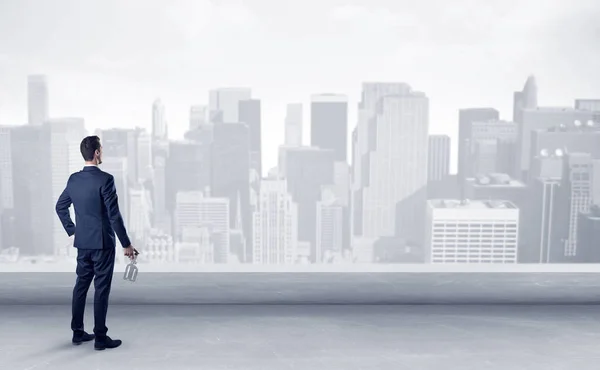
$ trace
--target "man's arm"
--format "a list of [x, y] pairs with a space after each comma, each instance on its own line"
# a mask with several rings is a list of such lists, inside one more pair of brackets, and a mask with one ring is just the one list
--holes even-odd
[[60, 195], [55, 207], [56, 212], [65, 230], [69, 236], [74, 235], [75, 231], [75, 225], [72, 220], [70, 216], [69, 208], [72, 203], [72, 201], [67, 191], [67, 188], [65, 188], [61, 195]]
[[104, 202], [107, 209], [109, 219], [114, 230], [124, 249], [132, 245], [127, 234], [123, 219], [118, 207], [118, 199], [114, 182], [114, 177], [110, 174], [107, 181], [101, 189]]

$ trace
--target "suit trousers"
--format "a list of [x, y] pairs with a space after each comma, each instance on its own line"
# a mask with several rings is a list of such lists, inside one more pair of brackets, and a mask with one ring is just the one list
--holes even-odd
[[84, 330], [84, 314], [87, 294], [93, 278], [95, 287], [94, 304], [94, 333], [97, 339], [101, 340], [106, 337], [107, 333], [106, 320], [109, 297], [114, 269], [115, 259], [115, 248], [105, 249], [78, 249], [76, 274], [77, 276], [76, 284], [73, 290], [71, 327], [75, 335], [82, 335]]

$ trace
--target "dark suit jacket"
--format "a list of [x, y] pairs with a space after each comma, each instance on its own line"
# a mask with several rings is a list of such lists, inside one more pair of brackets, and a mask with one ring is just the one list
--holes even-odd
[[[131, 246], [118, 205], [118, 199], [114, 182], [114, 177], [95, 166], [86, 166], [82, 170], [71, 175], [64, 190], [56, 203], [56, 212], [69, 236], [75, 234], [74, 247], [82, 249], [102, 249], [115, 248], [115, 231], [123, 247]], [[72, 203], [74, 207], [76, 217], [74, 225], [69, 213], [69, 208]]]

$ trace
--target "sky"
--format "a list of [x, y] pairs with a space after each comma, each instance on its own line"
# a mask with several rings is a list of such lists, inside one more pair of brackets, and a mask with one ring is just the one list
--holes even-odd
[[99, 1], [63, 0], [0, 0], [0, 125], [24, 124], [27, 120], [27, 74], [45, 74], [49, 79], [50, 117], [84, 117], [88, 129], [138, 126], [150, 129], [152, 102], [160, 97], [165, 105], [170, 137], [181, 138], [188, 125], [190, 104], [208, 104], [208, 89], [222, 87], [251, 87], [254, 97], [263, 100], [263, 166], [266, 170], [277, 163], [277, 146], [283, 143], [286, 103], [301, 102], [305, 104], [305, 141], [308, 145], [310, 94], [339, 93], [349, 96], [349, 138], [356, 123], [356, 105], [360, 98], [361, 84], [366, 81], [407, 82], [416, 90], [425, 92], [430, 100], [430, 132], [456, 137], [459, 108], [492, 106], [500, 110], [502, 118], [512, 119], [512, 92], [521, 89], [528, 75], [533, 74], [537, 77], [540, 105], [572, 106], [574, 98], [600, 98], [600, 2], [593, 0], [372, 0], [365, 1], [311, 0], [296, 1], [276, 0], [224, 1], [194, 0], [105, 0]]

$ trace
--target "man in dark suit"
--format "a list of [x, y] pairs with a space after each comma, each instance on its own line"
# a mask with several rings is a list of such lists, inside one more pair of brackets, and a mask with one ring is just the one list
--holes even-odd
[[[83, 139], [80, 146], [81, 153], [85, 161], [85, 166], [82, 170], [71, 175], [64, 190], [56, 203], [56, 212], [69, 236], [74, 236], [73, 246], [77, 248], [77, 278], [73, 293], [71, 327], [73, 331], [72, 343], [77, 345], [95, 339], [95, 350], [115, 348], [121, 345], [122, 340], [114, 340], [107, 336], [106, 317], [114, 267], [116, 246], [115, 232], [123, 248], [124, 255], [132, 259], [139, 253], [130, 243], [118, 205], [118, 201], [113, 176], [99, 169], [98, 165], [102, 163], [102, 147], [98, 136], [90, 136]], [[87, 293], [93, 278], [95, 288], [94, 303], [94, 335], [86, 333], [84, 329], [84, 312]], [[74, 205], [76, 223], [74, 224], [69, 213], [70, 204]]]

